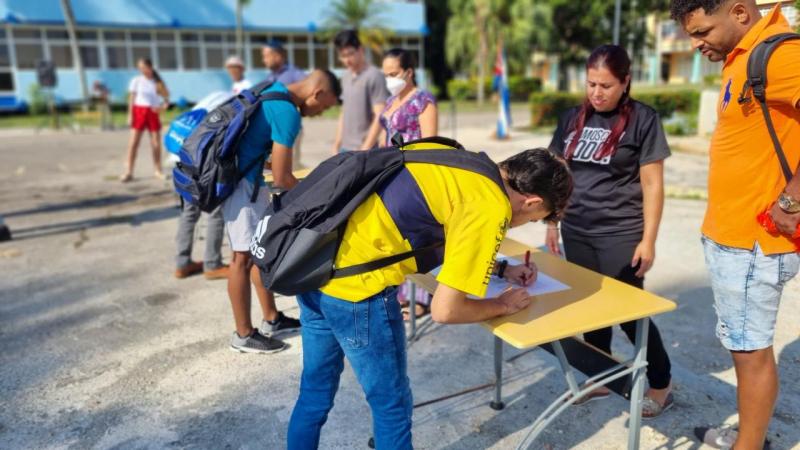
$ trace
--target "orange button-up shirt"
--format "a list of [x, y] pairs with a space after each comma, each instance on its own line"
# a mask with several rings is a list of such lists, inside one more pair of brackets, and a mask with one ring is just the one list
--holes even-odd
[[[758, 43], [770, 36], [780, 33], [793, 31], [781, 13], [779, 3], [768, 15], [761, 18], [727, 57], [722, 72], [722, 84], [718, 110], [718, 123], [712, 137], [710, 147], [709, 194], [708, 205], [702, 230], [703, 234], [721, 245], [751, 250], [757, 241], [765, 255], [794, 252], [794, 245], [787, 237], [770, 235], [758, 224], [756, 217], [775, 201], [787, 184], [784, 177], [758, 101], [754, 97], [749, 103], [739, 104], [737, 100], [745, 82], [748, 58]], [[774, 52], [768, 62], [766, 96], [772, 120], [790, 166], [794, 170], [800, 162], [800, 55], [800, 40], [783, 42]]]

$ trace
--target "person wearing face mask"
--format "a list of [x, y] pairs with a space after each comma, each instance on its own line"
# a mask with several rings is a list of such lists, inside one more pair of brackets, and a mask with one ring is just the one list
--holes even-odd
[[[630, 97], [631, 63], [627, 52], [619, 46], [603, 45], [593, 50], [586, 64], [586, 98], [583, 104], [567, 111], [561, 116], [549, 149], [567, 160], [574, 176], [575, 188], [562, 220], [561, 235], [567, 260], [574, 263], [639, 288], [643, 288], [644, 275], [652, 267], [655, 257], [655, 243], [664, 203], [663, 163], [670, 153], [659, 115], [650, 107]], [[647, 352], [649, 389], [644, 400], [643, 417], [650, 418], [657, 416], [673, 405], [670, 361], [657, 328], [651, 318]], [[605, 328], [584, 334], [585, 341], [611, 354], [612, 328]], [[549, 223], [545, 243], [552, 253], [560, 254], [558, 223]], [[609, 390], [602, 386], [581, 399], [579, 403], [610, 396]], [[635, 321], [620, 325], [632, 343], [635, 337]]]
[[389, 145], [395, 136], [399, 136], [405, 142], [437, 135], [438, 129], [438, 113], [435, 98], [430, 92], [417, 88], [415, 74], [416, 61], [409, 51], [397, 47], [386, 52], [383, 60], [382, 67], [386, 82], [386, 86], [391, 95], [387, 100], [384, 108], [380, 116], [381, 132], [381, 143]]
[[[435, 98], [430, 92], [418, 88], [416, 84], [415, 70], [416, 62], [412, 54], [404, 49], [394, 48], [384, 54], [382, 69], [390, 95], [379, 117], [381, 128], [380, 143], [387, 146], [392, 144], [392, 139], [396, 137], [405, 142], [438, 135], [438, 113]], [[408, 300], [414, 291], [410, 282], [406, 282], [399, 288], [398, 297], [403, 308], [404, 320], [409, 321]], [[417, 290], [416, 317], [422, 317], [430, 312], [430, 295], [423, 290]]]

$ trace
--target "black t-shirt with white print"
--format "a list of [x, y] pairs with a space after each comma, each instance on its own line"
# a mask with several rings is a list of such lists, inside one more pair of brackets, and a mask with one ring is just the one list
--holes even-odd
[[[592, 236], [642, 234], [644, 227], [642, 189], [640, 179], [640, 166], [663, 160], [671, 155], [659, 116], [654, 109], [633, 99], [633, 109], [627, 125], [613, 156], [598, 160], [595, 156], [599, 153], [601, 145], [608, 137], [619, 115], [617, 110], [605, 113], [596, 112], [590, 116], [586, 123], [569, 165], [574, 176], [574, 190], [561, 225], [575, 233]], [[574, 123], [580, 107], [575, 107], [562, 114], [549, 148], [558, 155], [563, 155], [575, 133]]]

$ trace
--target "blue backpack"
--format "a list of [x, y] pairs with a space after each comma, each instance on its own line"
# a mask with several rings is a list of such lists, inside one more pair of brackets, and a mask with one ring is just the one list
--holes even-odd
[[204, 109], [194, 109], [181, 114], [173, 120], [164, 136], [164, 146], [167, 151], [176, 155], [179, 155], [184, 142], [191, 134], [194, 129], [199, 125], [208, 112]]
[[[176, 191], [183, 200], [197, 206], [201, 211], [210, 212], [217, 208], [234, 190], [246, 173], [258, 166], [263, 166], [266, 158], [257, 159], [245, 167], [239, 167], [237, 153], [241, 137], [247, 130], [251, 116], [260, 111], [262, 102], [273, 100], [292, 102], [288, 92], [273, 92], [261, 93], [272, 85], [272, 81], [266, 81], [241, 92], [208, 113], [184, 141], [178, 154], [180, 160], [173, 171], [173, 180]], [[259, 190], [254, 189], [253, 202]]]

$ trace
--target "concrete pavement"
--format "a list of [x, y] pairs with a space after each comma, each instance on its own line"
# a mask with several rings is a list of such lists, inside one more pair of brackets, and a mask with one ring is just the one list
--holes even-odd
[[[0, 243], [0, 448], [8, 449], [122, 449], [199, 448], [284, 449], [286, 428], [298, 387], [302, 349], [299, 337], [288, 338], [291, 349], [271, 356], [237, 354], [227, 349], [233, 325], [224, 282], [209, 282], [199, 277], [179, 281], [172, 278], [174, 242], [178, 210], [169, 183], [154, 180], [147, 148], [141, 147], [136, 182], [124, 185], [115, 180], [121, 170], [126, 132], [3, 136], [0, 150], [0, 212], [14, 233], [14, 241]], [[676, 198], [668, 200], [655, 264], [646, 288], [678, 302], [678, 311], [656, 318], [673, 363], [677, 405], [669, 413], [643, 426], [642, 449], [700, 449], [690, 434], [693, 426], [735, 421], [735, 379], [729, 357], [714, 337], [714, 313], [699, 241], [699, 226], [706, 203]], [[497, 412], [486, 407], [491, 393], [487, 390], [415, 410], [414, 443], [420, 449], [514, 449], [526, 427], [565, 386], [552, 356], [538, 350], [505, 365], [507, 409]], [[443, 326], [424, 320], [421, 339], [409, 348], [409, 371], [416, 402], [492, 380], [492, 338], [479, 325]], [[782, 391], [771, 429], [775, 449], [800, 447], [800, 337], [800, 288], [796, 279], [787, 288], [779, 319], [776, 346], [782, 372]], [[618, 397], [568, 410], [542, 437], [538, 449], [619, 449], [626, 442], [627, 403]], [[323, 432], [322, 449], [364, 448], [371, 433], [369, 409], [349, 367], [343, 375], [337, 403]], [[549, 136], [516, 133], [510, 142], [491, 141], [490, 116], [476, 114], [462, 119], [458, 137], [468, 148], [485, 150], [498, 159], [521, 149], [548, 144]], [[705, 182], [705, 156], [678, 152], [666, 163], [668, 185], [702, 190]], [[306, 122], [303, 162], [311, 166], [329, 153], [335, 121], [317, 119]], [[543, 226], [530, 225], [511, 231], [512, 237], [537, 245], [543, 243]], [[631, 347], [621, 333], [616, 332], [614, 352], [629, 355]], [[279, 307], [290, 315], [298, 315], [294, 298], [278, 298]]]

